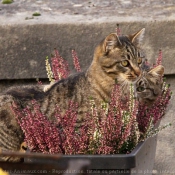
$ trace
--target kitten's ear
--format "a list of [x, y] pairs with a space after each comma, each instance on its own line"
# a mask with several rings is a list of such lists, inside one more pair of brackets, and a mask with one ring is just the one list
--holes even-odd
[[138, 46], [141, 44], [144, 36], [145, 30], [145, 28], [142, 29], [132, 35], [129, 36], [130, 41], [135, 45]]
[[122, 45], [119, 39], [119, 38], [116, 33], [112, 33], [106, 37], [103, 43], [103, 49], [105, 53], [106, 51], [106, 53], [111, 50], [118, 46]]
[[157, 76], [162, 77], [164, 73], [164, 67], [161, 65], [159, 65], [149, 71], [148, 73], [154, 76]]

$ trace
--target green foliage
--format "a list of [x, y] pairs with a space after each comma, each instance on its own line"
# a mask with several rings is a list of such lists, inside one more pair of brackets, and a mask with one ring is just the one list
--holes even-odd
[[34, 16], [40, 16], [42, 15], [38, 12], [35, 12], [31, 15]]
[[2, 4], [9, 4], [13, 3], [13, 0], [2, 0]]

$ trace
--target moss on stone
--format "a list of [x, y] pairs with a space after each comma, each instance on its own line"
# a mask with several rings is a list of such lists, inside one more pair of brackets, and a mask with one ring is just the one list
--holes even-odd
[[2, 0], [2, 4], [9, 4], [13, 3], [13, 0]]
[[40, 16], [42, 15], [38, 12], [36, 12], [31, 15], [35, 16]]

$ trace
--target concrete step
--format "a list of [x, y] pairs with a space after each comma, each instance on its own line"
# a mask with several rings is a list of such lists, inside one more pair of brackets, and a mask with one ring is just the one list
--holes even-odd
[[[145, 37], [143, 43], [143, 48], [145, 51], [147, 59], [153, 62], [158, 55], [158, 50], [161, 48], [163, 52], [163, 64], [165, 67], [165, 74], [175, 74], [175, 62], [173, 61], [175, 53], [174, 45], [175, 37], [174, 33], [175, 31], [174, 12], [175, 2], [170, 0], [165, 3], [159, 0], [153, 1], [140, 1], [122, 0], [118, 1], [112, 0], [108, 2], [104, 1], [90, 1], [84, 0], [68, 1], [44, 0], [46, 1], [36, 0], [16, 0], [11, 4], [5, 5], [0, 3], [0, 48], [1, 52], [0, 59], [0, 79], [19, 79], [42, 78], [46, 78], [47, 77], [45, 69], [45, 57], [50, 55], [51, 51], [55, 48], [58, 49], [62, 57], [68, 60], [72, 71], [73, 69], [71, 54], [71, 50], [75, 49], [80, 60], [80, 64], [82, 68], [88, 67], [92, 60], [95, 46], [106, 36], [111, 32], [115, 32], [116, 24], [119, 22], [122, 34], [130, 34], [139, 30], [142, 28], [146, 28]], [[31, 15], [36, 12], [40, 12], [41, 16], [33, 16]]]

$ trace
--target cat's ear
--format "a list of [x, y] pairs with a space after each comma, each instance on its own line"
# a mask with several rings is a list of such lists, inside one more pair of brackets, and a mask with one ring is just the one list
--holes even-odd
[[162, 77], [164, 73], [164, 67], [161, 65], [159, 65], [149, 71], [148, 73], [154, 76]]
[[144, 36], [145, 30], [145, 28], [142, 29], [135, 33], [129, 36], [130, 41], [135, 45], [138, 46], [141, 44]]
[[106, 53], [118, 46], [122, 45], [119, 39], [119, 38], [116, 33], [112, 33], [106, 37], [103, 43], [103, 49], [105, 53]]

